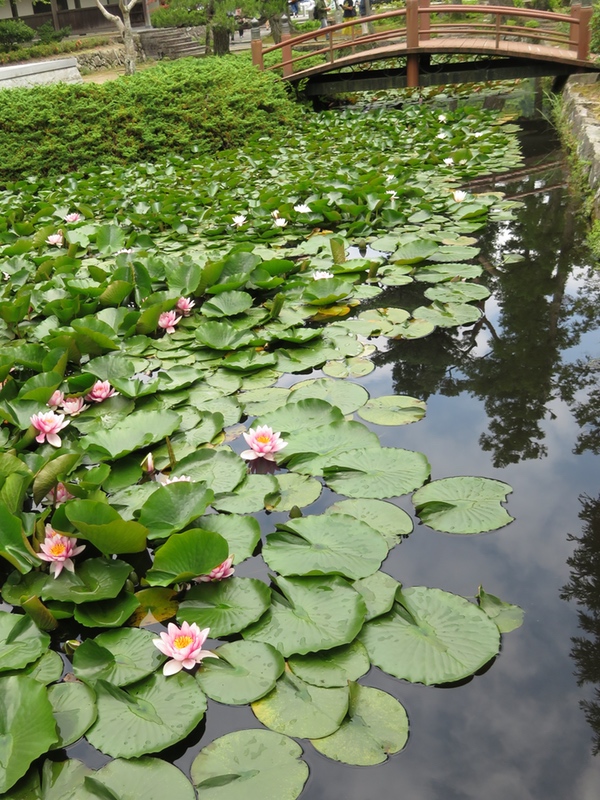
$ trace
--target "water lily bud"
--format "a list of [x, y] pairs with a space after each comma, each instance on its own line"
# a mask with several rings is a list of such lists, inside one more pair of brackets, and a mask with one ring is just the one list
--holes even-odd
[[72, 656], [74, 652], [82, 643], [78, 640], [72, 639], [64, 642], [63, 648], [66, 655], [68, 656]]

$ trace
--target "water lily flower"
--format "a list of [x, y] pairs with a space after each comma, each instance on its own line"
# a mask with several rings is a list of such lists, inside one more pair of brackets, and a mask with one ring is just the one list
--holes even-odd
[[54, 410], [59, 407], [63, 403], [64, 399], [64, 393], [58, 389], [53, 392], [46, 405]]
[[89, 392], [85, 397], [86, 400], [99, 403], [111, 397], [120, 394], [114, 390], [108, 381], [96, 381]]
[[245, 215], [241, 214], [242, 215], [237, 215], [232, 217], [233, 225], [234, 225], [238, 227], [242, 227], [246, 222], [247, 221], [247, 217]]
[[275, 453], [283, 449], [288, 444], [280, 438], [280, 432], [274, 432], [268, 425], [258, 426], [256, 429], [250, 428], [248, 433], [243, 433], [244, 438], [251, 449], [243, 451], [240, 455], [243, 459], [252, 460], [259, 458], [263, 458], [269, 461], [273, 461]]
[[320, 280], [332, 278], [334, 277], [332, 272], [324, 270], [320, 271], [318, 270], [313, 272], [312, 276], [314, 280]]
[[147, 474], [152, 475], [155, 471], [154, 462], [152, 453], [148, 453], [141, 463], [142, 470]]
[[46, 441], [53, 446], [57, 447], [61, 447], [61, 439], [57, 434], [69, 424], [68, 420], [64, 421], [64, 414], [56, 414], [53, 410], [32, 415], [30, 419], [31, 425], [39, 432], [36, 437], [36, 441], [41, 444]]
[[83, 215], [77, 212], [73, 212], [68, 214], [64, 217], [64, 221], [68, 223], [75, 223], [80, 221], [83, 220]]
[[448, 157], [443, 160], [443, 163], [448, 166], [453, 166], [454, 164], [454, 160], [452, 157]]
[[386, 190], [386, 194], [390, 195], [390, 199], [393, 200], [397, 199], [398, 196], [396, 191], [394, 190]]
[[184, 297], [180, 297], [177, 302], [176, 307], [184, 316], [188, 316], [191, 312], [195, 305], [195, 301], [191, 300], [190, 298]]
[[232, 565], [234, 556], [232, 553], [226, 560], [213, 569], [207, 574], [198, 576], [195, 580], [198, 582], [217, 582], [223, 580], [232, 576], [235, 571]]
[[483, 131], [477, 131], [473, 134], [475, 138], [479, 138], [485, 135]]
[[447, 134], [444, 132], [442, 131], [437, 134], [436, 138], [440, 139], [444, 139], [447, 138]]
[[468, 194], [464, 191], [460, 190], [455, 190], [453, 193], [453, 198], [456, 203], [458, 203], [462, 202], [466, 199], [467, 195]]
[[162, 473], [157, 473], [156, 480], [163, 485], [167, 485], [178, 482], [192, 482], [192, 477], [184, 475], [171, 477], [167, 476]]
[[283, 228], [287, 225], [287, 221], [284, 217], [279, 217], [274, 220], [274, 224], [276, 227]]
[[170, 311], [164, 312], [159, 316], [158, 325], [161, 328], [165, 330], [165, 332], [171, 334], [175, 332], [175, 328], [174, 326], [178, 324], [182, 317], [178, 317], [176, 311], [172, 310]]
[[52, 528], [50, 524], [46, 524], [45, 529], [45, 541], [40, 545], [41, 551], [37, 556], [42, 560], [50, 562], [50, 574], [54, 574], [55, 580], [64, 568], [71, 572], [75, 572], [72, 557], [79, 554], [85, 549], [85, 545], [76, 546], [77, 539], [59, 534]]
[[273, 219], [278, 219], [280, 215], [280, 212], [276, 209], [271, 212], [271, 215]]
[[49, 235], [46, 239], [46, 243], [53, 246], [62, 247], [64, 239], [63, 240], [63, 235], [61, 231], [54, 234]]
[[117, 251], [116, 250], [115, 256], [122, 254], [130, 254], [134, 252], [134, 248], [123, 248]]
[[159, 651], [171, 659], [163, 665], [163, 674], [167, 676], [175, 674], [184, 669], [191, 669], [207, 657], [219, 658], [215, 654], [207, 650], [201, 649], [208, 636], [210, 628], [200, 630], [195, 622], [190, 625], [186, 622], [183, 622], [180, 630], [173, 622], [168, 624], [167, 632], [160, 632], [160, 639], [154, 639], [153, 643]]
[[447, 121], [446, 115], [442, 114], [439, 114], [438, 117], [438, 121], [441, 123], [443, 123]]
[[303, 204], [298, 204], [294, 206], [294, 210], [298, 213], [309, 213], [311, 212], [311, 208], [306, 204], [302, 203]]
[[60, 482], [46, 495], [46, 498], [52, 502], [56, 506], [61, 504], [74, 497], [67, 489], [64, 483]]
[[90, 407], [84, 403], [84, 398], [80, 397], [69, 397], [64, 399], [61, 405], [62, 410], [66, 415], [75, 416]]

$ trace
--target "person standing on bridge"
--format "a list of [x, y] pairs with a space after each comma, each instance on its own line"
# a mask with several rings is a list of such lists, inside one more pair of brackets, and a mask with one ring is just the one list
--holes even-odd
[[314, 16], [315, 20], [319, 20], [321, 28], [326, 28], [328, 24], [327, 16], [328, 14], [328, 5], [326, 0], [315, 0], [314, 12]]

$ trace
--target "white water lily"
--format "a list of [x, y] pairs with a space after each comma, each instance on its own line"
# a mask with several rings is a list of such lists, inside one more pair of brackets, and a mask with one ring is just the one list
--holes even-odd
[[443, 163], [448, 166], [453, 166], [454, 164], [454, 160], [452, 157], [448, 157], [443, 160]]
[[334, 277], [332, 272], [323, 270], [324, 271], [315, 271], [312, 276], [314, 280], [320, 280], [332, 278]]
[[240, 227], [244, 225], [246, 223], [247, 219], [245, 215], [241, 214], [233, 216], [232, 221], [233, 225]]
[[447, 138], [447, 134], [444, 132], [442, 131], [437, 134], [436, 138], [441, 139], [443, 139], [442, 140]]
[[393, 200], [397, 199], [398, 196], [396, 191], [394, 190], [386, 190], [386, 194], [388, 194], [389, 195], [391, 200]]
[[309, 213], [311, 212], [311, 208], [306, 204], [299, 204], [294, 206], [294, 210], [298, 213]]
[[280, 215], [279, 211], [276, 209], [271, 212], [271, 217], [272, 215], [273, 219], [278, 219]]
[[279, 217], [273, 220], [276, 227], [283, 228], [287, 225], [287, 221], [284, 217]]
[[455, 190], [453, 193], [453, 198], [456, 203], [458, 203], [462, 202], [466, 199], [467, 195], [468, 194], [464, 191], [460, 190]]
[[438, 121], [441, 123], [442, 123], [446, 122], [447, 118], [446, 115], [442, 114], [441, 113], [438, 117]]

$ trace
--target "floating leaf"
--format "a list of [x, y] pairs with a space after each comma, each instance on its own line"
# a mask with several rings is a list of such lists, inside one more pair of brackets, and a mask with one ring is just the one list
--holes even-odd
[[399, 395], [371, 398], [357, 413], [364, 420], [381, 425], [402, 425], [416, 422], [425, 416], [425, 403], [415, 398]]
[[365, 404], [369, 398], [368, 392], [360, 385], [346, 381], [339, 381], [328, 378], [304, 380], [292, 386], [290, 399], [297, 402], [306, 399], [320, 399], [340, 409], [343, 415], [352, 413]]
[[293, 394], [292, 401], [288, 402], [283, 406], [258, 419], [254, 425], [261, 425], [268, 424], [274, 430], [290, 434], [309, 429], [320, 428], [344, 420], [341, 410], [324, 400], [316, 399], [308, 399], [296, 401]]
[[169, 538], [165, 544], [156, 551], [153, 566], [147, 573], [146, 578], [150, 586], [166, 586], [183, 581], [188, 581], [201, 575], [207, 574], [216, 566], [223, 562], [228, 557], [228, 545], [224, 538], [215, 532], [198, 529], [192, 529], [176, 535]]
[[59, 680], [63, 672], [63, 662], [59, 654], [52, 650], [48, 650], [37, 660], [20, 669], [8, 670], [2, 672], [2, 677], [6, 677], [17, 674], [26, 675], [34, 679], [43, 685], [47, 685]]
[[180, 481], [161, 487], [150, 496], [143, 505], [138, 519], [139, 523], [149, 531], [148, 540], [165, 538], [185, 528], [194, 520], [201, 516], [214, 498], [213, 492], [204, 486], [191, 482]]
[[80, 682], [65, 682], [53, 685], [48, 690], [48, 698], [51, 704], [57, 728], [58, 740], [55, 747], [66, 747], [79, 739], [88, 729], [92, 725], [96, 718], [95, 693], [91, 688]]
[[338, 730], [329, 736], [311, 741], [316, 750], [331, 759], [352, 765], [365, 766], [383, 763], [389, 755], [401, 751], [407, 742], [409, 728], [408, 719], [405, 709], [394, 697], [380, 690], [354, 683], [350, 687], [350, 701], [348, 715]]
[[38, 629], [30, 617], [0, 612], [0, 673], [9, 670], [22, 668], [39, 658], [47, 648], [50, 642], [50, 637]]
[[61, 574], [58, 579], [47, 578], [42, 591], [42, 600], [55, 600], [78, 603], [93, 602], [104, 599], [111, 599], [117, 596], [121, 590], [131, 570], [131, 566], [127, 563], [117, 559], [96, 558], [86, 560], [79, 566], [74, 574], [65, 570]]
[[81, 445], [87, 450], [97, 456], [101, 460], [108, 458], [117, 459], [143, 447], [159, 441], [172, 434], [180, 425], [181, 417], [174, 412], [162, 409], [162, 411], [142, 410], [131, 413], [121, 421], [109, 428], [102, 425], [97, 425], [82, 438]]
[[398, 496], [409, 492], [421, 486], [430, 475], [430, 465], [423, 454], [398, 448], [362, 448], [358, 450], [352, 450], [337, 456], [333, 464], [325, 469], [326, 484], [334, 491], [349, 497], [370, 498], [382, 498]]
[[344, 459], [348, 451], [355, 452], [355, 448], [361, 447], [363, 452], [381, 450], [378, 437], [361, 423], [342, 420], [326, 426], [305, 430], [290, 435], [287, 440], [288, 444], [280, 455], [281, 461], [286, 462], [286, 466], [291, 470], [310, 475], [321, 475]]
[[252, 710], [262, 724], [274, 731], [298, 738], [318, 738], [329, 735], [338, 729], [348, 709], [349, 694], [348, 687], [324, 688], [305, 683], [287, 668], [278, 680], [274, 689], [265, 697], [251, 704]]
[[353, 586], [362, 596], [366, 606], [367, 610], [365, 621], [372, 619], [388, 612], [392, 609], [397, 591], [400, 585], [393, 577], [381, 571], [378, 571], [370, 575], [354, 582]]
[[234, 555], [234, 565], [239, 563], [252, 555], [261, 537], [260, 526], [257, 520], [250, 516], [242, 516], [235, 514], [210, 514], [201, 518], [198, 523], [202, 529], [218, 533], [226, 540], [229, 548], [229, 555]]
[[500, 504], [505, 501], [512, 488], [507, 484], [496, 480], [477, 477], [454, 477], [434, 481], [416, 492], [411, 498], [421, 521], [436, 530], [458, 534], [472, 534], [499, 529], [514, 520]]
[[233, 491], [245, 477], [247, 468], [245, 462], [234, 453], [228, 450], [203, 449], [181, 460], [173, 474], [178, 475], [188, 475], [193, 481], [204, 482], [209, 489], [213, 491], [215, 495]]
[[311, 477], [290, 473], [284, 473], [276, 477], [278, 490], [266, 496], [265, 505], [268, 511], [288, 511], [295, 507], [302, 508], [311, 504], [318, 499], [322, 491], [322, 486], [319, 481]]
[[370, 670], [370, 662], [365, 647], [356, 640], [348, 645], [317, 653], [291, 656], [288, 661], [289, 666], [294, 673], [306, 683], [327, 688], [343, 686], [347, 686], [349, 681], [356, 680]]
[[133, 521], [125, 521], [116, 510], [104, 502], [97, 502], [90, 500], [74, 500], [65, 506], [65, 513], [68, 519], [77, 529], [81, 537], [91, 542], [104, 554], [116, 554], [140, 552], [145, 550], [148, 530], [145, 526]]
[[254, 641], [263, 641], [273, 645], [285, 656], [327, 650], [353, 641], [362, 626], [366, 611], [362, 597], [344, 580], [337, 576], [294, 578], [277, 578], [277, 585], [280, 591], [272, 591], [271, 606], [258, 622], [243, 631], [244, 638]]
[[358, 637], [365, 646], [372, 662], [386, 672], [398, 678], [429, 685], [458, 681], [475, 673], [499, 652], [499, 629], [479, 608], [463, 598], [445, 591], [423, 587], [398, 590], [397, 600], [391, 612], [366, 623]]
[[276, 649], [262, 642], [238, 641], [222, 645], [215, 652], [219, 659], [206, 659], [195, 678], [208, 697], [219, 702], [235, 705], [250, 703], [264, 696], [273, 689], [277, 680], [284, 670], [285, 664], [283, 657]]
[[173, 589], [158, 587], [139, 590], [135, 595], [140, 604], [136, 610], [130, 622], [131, 625], [140, 627], [169, 619], [175, 616], [178, 607], [178, 603], [176, 599], [177, 594]]
[[86, 627], [101, 628], [113, 628], [124, 624], [139, 606], [139, 601], [132, 592], [122, 591], [116, 598], [76, 605], [73, 615], [78, 622]]
[[496, 596], [486, 593], [480, 585], [477, 596], [480, 607], [498, 627], [500, 633], [507, 633], [519, 628], [523, 624], [524, 612], [519, 606], [507, 603]]
[[400, 543], [403, 537], [411, 533], [413, 529], [413, 521], [407, 513], [392, 503], [374, 499], [366, 499], [359, 498], [340, 501], [326, 508], [325, 514], [332, 514], [336, 513], [349, 515], [366, 523], [380, 533], [386, 541], [389, 549]]
[[204, 716], [206, 708], [206, 699], [193, 677], [186, 673], [181, 672], [167, 677], [156, 673], [125, 690], [101, 680], [96, 683], [98, 718], [86, 735], [89, 742], [100, 751], [115, 757], [130, 758], [152, 752], [158, 752], [183, 739], [197, 726]]
[[296, 800], [301, 793], [309, 773], [308, 767], [300, 758], [302, 750], [298, 744], [288, 737], [267, 730], [242, 730], [220, 737], [202, 749], [192, 764], [191, 771], [192, 780], [203, 800], [238, 800], [243, 796], [244, 800]]
[[195, 586], [187, 592], [186, 598], [180, 605], [177, 617], [179, 622], [197, 623], [200, 628], [210, 627], [212, 637], [217, 638], [241, 631], [260, 618], [269, 606], [270, 596], [269, 586], [256, 579], [232, 577], [222, 581]]
[[215, 510], [236, 514], [250, 513], [265, 510], [265, 497], [271, 494], [277, 490], [278, 484], [275, 477], [271, 475], [248, 474], [243, 482], [236, 488], [235, 492], [220, 493], [212, 505]]
[[164, 658], [152, 643], [156, 639], [156, 635], [148, 631], [137, 629], [123, 629], [104, 632], [93, 639], [87, 639], [76, 648], [73, 659], [73, 669], [76, 676], [90, 684], [101, 678], [117, 686], [124, 686], [145, 678], [157, 669], [164, 662]]

